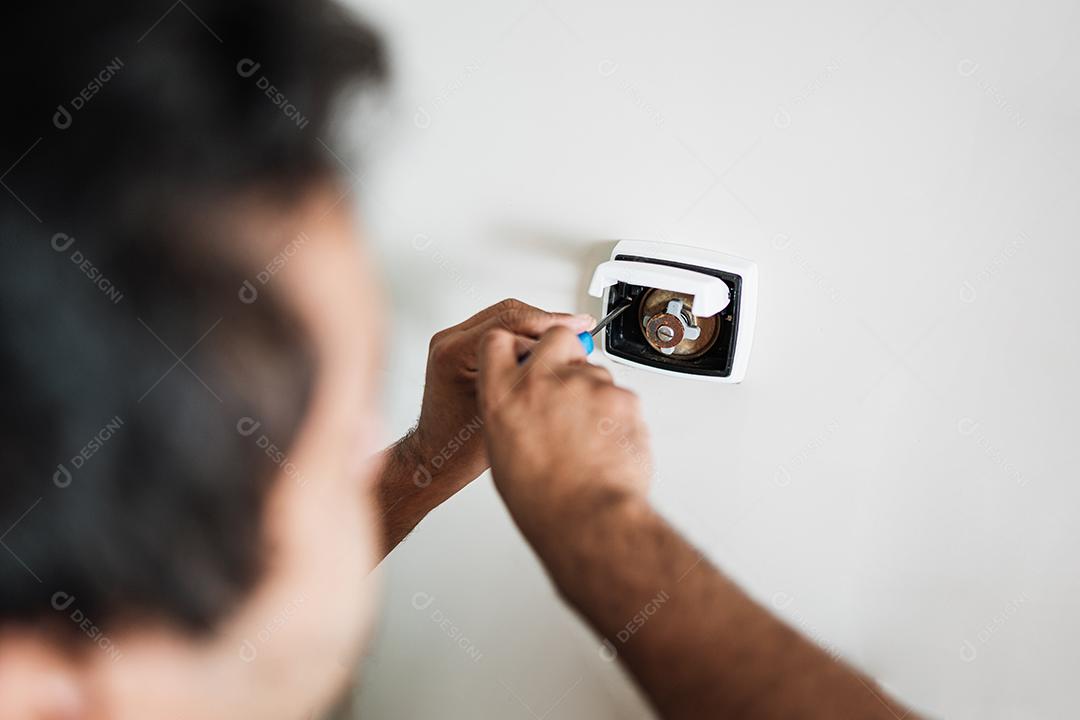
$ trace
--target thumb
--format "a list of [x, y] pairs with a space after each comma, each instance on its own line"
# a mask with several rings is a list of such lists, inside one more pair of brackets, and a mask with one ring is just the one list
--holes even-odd
[[534, 338], [538, 338], [552, 328], [561, 326], [566, 327], [576, 332], [586, 331], [595, 325], [595, 319], [588, 315], [573, 315], [561, 313], [552, 313], [536, 308], [526, 306], [515, 308], [500, 314], [494, 319], [501, 327], [515, 334]]
[[522, 366], [523, 370], [528, 371], [538, 366], [552, 370], [563, 365], [585, 361], [586, 355], [582, 343], [579, 339], [576, 332], [564, 326], [556, 326], [546, 332]]

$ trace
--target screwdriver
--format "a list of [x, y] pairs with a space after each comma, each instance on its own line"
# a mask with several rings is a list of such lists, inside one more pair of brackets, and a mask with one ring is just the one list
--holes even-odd
[[[591, 354], [595, 347], [593, 337], [602, 329], [608, 325], [623, 312], [633, 304], [631, 299], [626, 299], [624, 303], [612, 310], [597, 323], [592, 330], [579, 333], [577, 337], [584, 349], [586, 355]], [[527, 352], [518, 358], [518, 363], [521, 364], [527, 360], [531, 352]]]
[[586, 355], [591, 354], [594, 349], [594, 336], [632, 305], [632, 301], [628, 299], [611, 311], [598, 322], [591, 331], [581, 332], [577, 336], [583, 347]]

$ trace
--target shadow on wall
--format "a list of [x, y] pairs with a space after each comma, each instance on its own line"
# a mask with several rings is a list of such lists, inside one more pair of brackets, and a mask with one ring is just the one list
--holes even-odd
[[573, 312], [587, 312], [599, 318], [602, 314], [600, 299], [589, 295], [588, 290], [595, 267], [609, 258], [618, 240], [614, 239], [602, 239], [531, 229], [500, 227], [493, 232], [492, 236], [509, 239], [499, 244], [501, 249], [509, 248], [525, 255], [541, 256], [545, 258], [560, 258], [578, 270], [579, 275], [574, 296]]

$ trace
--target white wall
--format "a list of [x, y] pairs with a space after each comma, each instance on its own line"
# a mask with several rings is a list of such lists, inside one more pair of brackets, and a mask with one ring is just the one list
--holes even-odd
[[[757, 337], [746, 383], [721, 387], [613, 367], [618, 381], [642, 395], [657, 459], [655, 503], [721, 567], [814, 639], [846, 656], [916, 707], [949, 718], [1061, 717], [1071, 714], [1080, 653], [1076, 446], [1078, 390], [1077, 192], [1080, 181], [1080, 53], [1075, 42], [1080, 10], [1074, 1], [617, 2], [613, 0], [376, 1], [363, 6], [394, 42], [396, 93], [359, 190], [397, 318], [385, 388], [390, 431], [407, 429], [419, 408], [426, 340], [432, 333], [507, 295], [557, 310], [599, 311], [580, 286], [615, 238], [691, 243], [757, 260], [762, 278]], [[429, 518], [385, 564], [385, 607], [357, 701], [364, 718], [647, 718], [648, 712], [616, 667], [601, 659], [596, 641], [559, 602], [484, 476]], [[475, 648], [473, 659], [431, 617], [438, 610]], [[433, 601], [424, 611], [412, 606], [416, 592]]]

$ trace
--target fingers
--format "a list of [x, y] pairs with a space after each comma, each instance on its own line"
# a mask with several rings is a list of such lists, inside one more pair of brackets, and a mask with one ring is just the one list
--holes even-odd
[[583, 346], [574, 331], [564, 326], [558, 326], [552, 328], [544, 334], [540, 341], [535, 347], [522, 366], [525, 371], [537, 366], [555, 369], [570, 363], [579, 363], [585, 360], [586, 354]]
[[586, 362], [586, 354], [576, 333], [564, 327], [556, 327], [546, 333], [539, 342], [501, 329], [493, 329], [486, 332], [479, 343], [477, 391], [481, 407], [490, 410], [507, 397], [534, 371], [539, 371], [530, 379], [554, 378], [563, 386], [583, 387], [575, 383], [585, 382], [587, 386], [604, 385], [614, 387], [613, 377], [606, 368]]
[[531, 353], [538, 343], [538, 340], [537, 340], [519, 335], [515, 335], [515, 353], [519, 359], [524, 357]]
[[587, 315], [574, 315], [563, 313], [550, 313], [515, 299], [506, 299], [480, 311], [455, 328], [462, 331], [475, 328], [486, 323], [493, 326], [492, 321], [497, 320], [498, 326], [517, 333], [537, 337], [554, 325], [565, 324], [580, 331], [588, 330], [595, 324], [595, 320]]
[[[550, 313], [521, 303], [509, 308], [463, 331], [446, 331], [452, 334], [442, 336], [442, 340], [465, 347], [476, 347], [477, 340], [493, 329], [501, 329], [517, 335], [517, 357], [522, 358], [530, 354], [536, 344], [536, 339], [554, 327], [565, 327], [571, 329], [575, 334], [590, 328], [595, 324], [595, 320], [587, 315], [572, 315], [556, 313]], [[478, 368], [478, 359], [468, 363], [470, 373]]]
[[577, 363], [567, 369], [567, 373], [572, 373], [576, 375], [580, 375], [588, 378], [597, 384], [608, 385], [613, 385], [614, 381], [611, 373], [605, 368], [601, 366], [588, 363]]
[[459, 324], [457, 328], [461, 330], [466, 330], [476, 326], [504, 312], [521, 307], [531, 307], [516, 299], [508, 298], [483, 309], [479, 311], [469, 318]]
[[494, 329], [485, 334], [481, 341], [479, 349], [479, 369], [478, 390], [481, 407], [490, 406], [506, 395], [515, 383], [519, 371], [516, 347], [518, 339], [512, 333], [499, 329]]
[[555, 327], [566, 327], [578, 333], [589, 329], [595, 324], [595, 320], [589, 315], [571, 315], [559, 313], [551, 313], [528, 306], [506, 311], [497, 315], [495, 319], [504, 329], [519, 335], [536, 338]]

